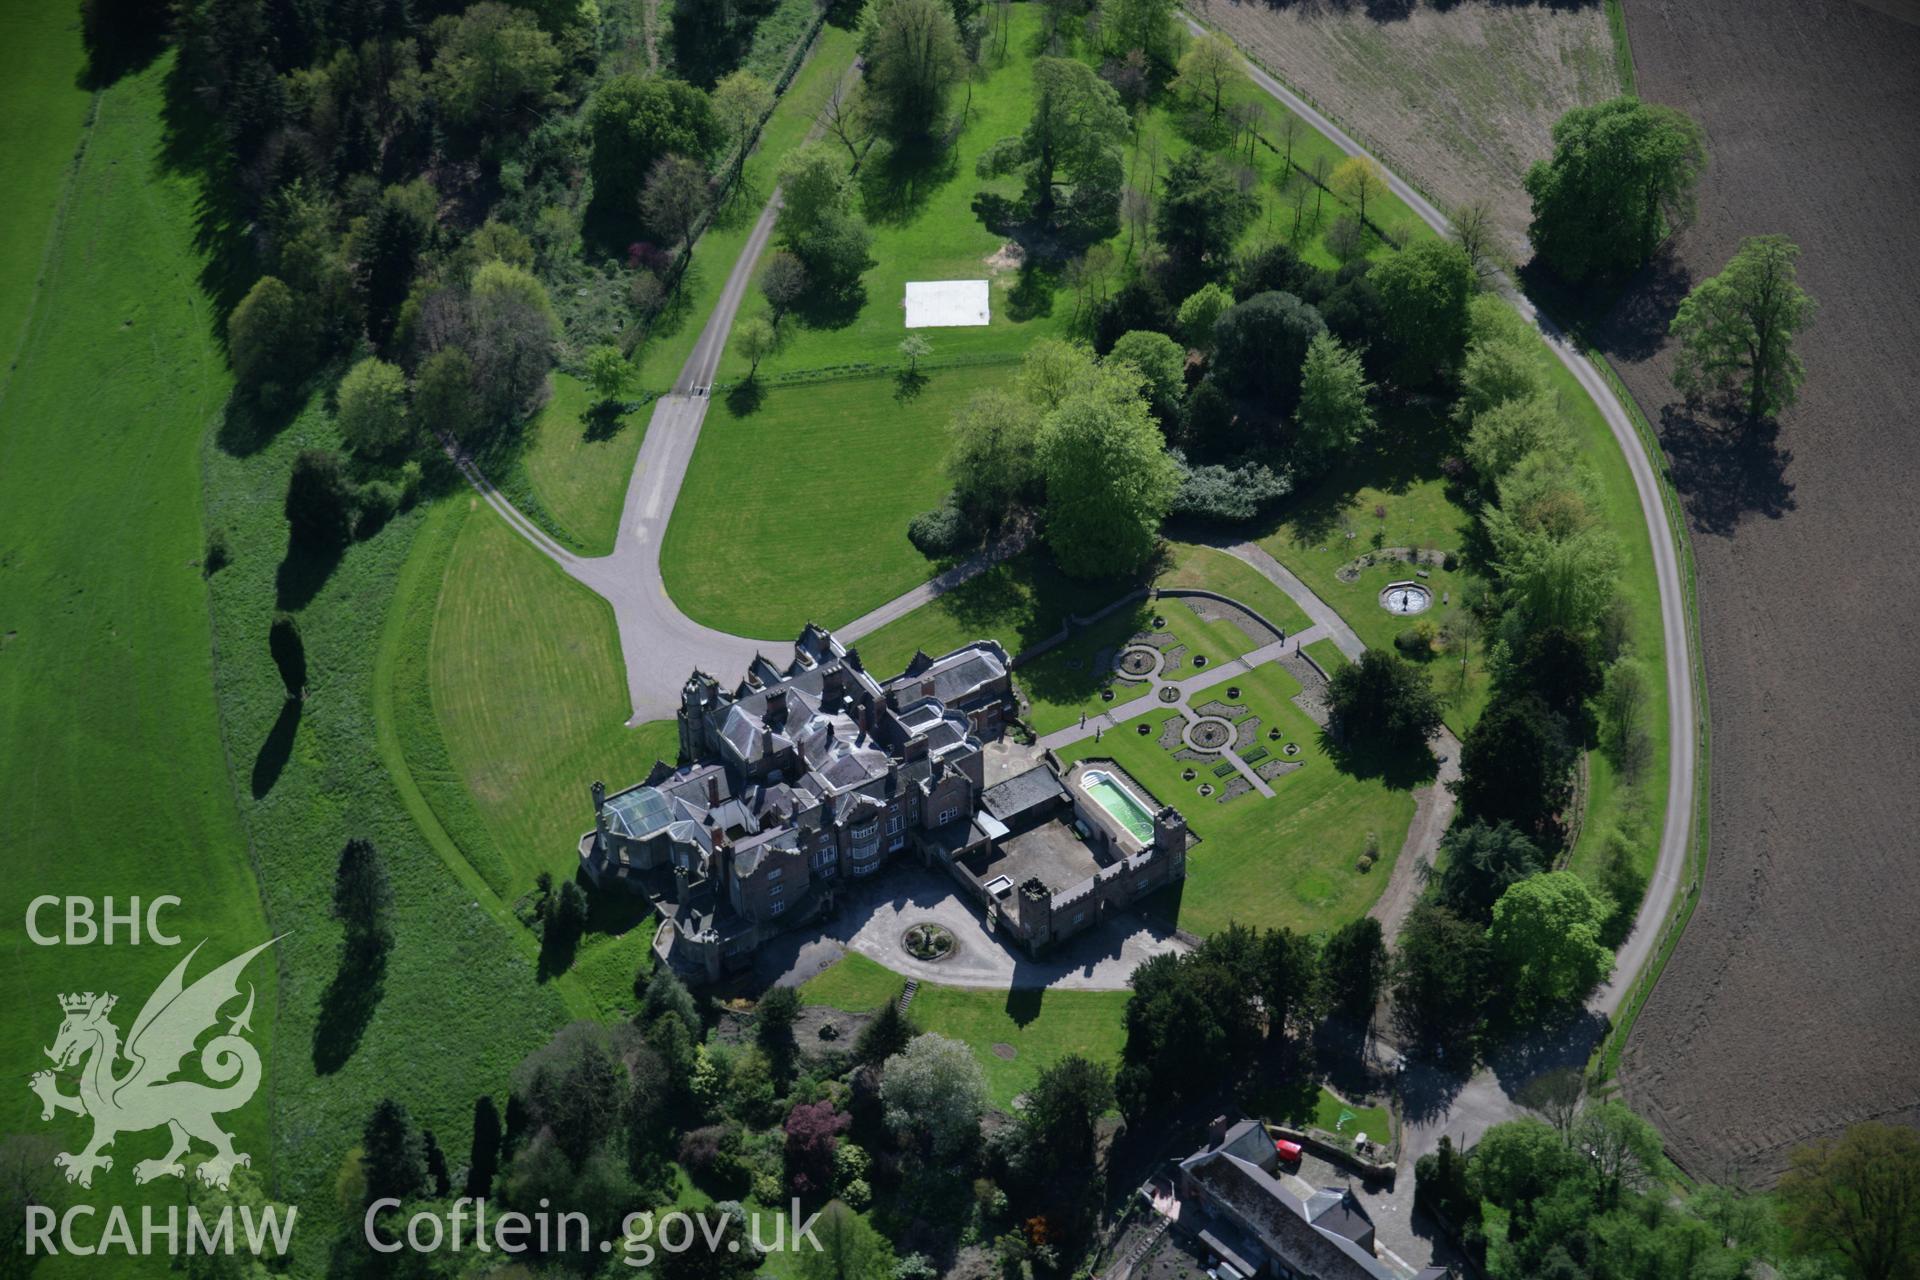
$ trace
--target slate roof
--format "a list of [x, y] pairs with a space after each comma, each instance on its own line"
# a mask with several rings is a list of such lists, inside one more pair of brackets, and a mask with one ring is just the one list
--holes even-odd
[[1052, 769], [1044, 765], [1036, 766], [985, 789], [981, 794], [980, 803], [983, 810], [1008, 826], [1013, 826], [1022, 816], [1066, 798], [1068, 793]]
[[[1222, 1147], [1202, 1152], [1183, 1162], [1182, 1168], [1215, 1202], [1228, 1207], [1254, 1232], [1260, 1247], [1288, 1266], [1323, 1280], [1397, 1280], [1396, 1273], [1360, 1244], [1331, 1227], [1347, 1225], [1344, 1219], [1324, 1227], [1312, 1220], [1306, 1204], [1258, 1164], [1226, 1148], [1247, 1145], [1244, 1133], [1237, 1127]], [[1270, 1158], [1272, 1143], [1260, 1134]]]
[[[899, 677], [887, 685], [888, 692], [897, 696], [930, 696], [950, 706], [962, 705], [990, 684], [1006, 676], [1006, 668], [998, 657], [986, 648], [969, 647], [937, 659], [921, 671]], [[933, 686], [929, 694], [925, 686], [930, 680]]]

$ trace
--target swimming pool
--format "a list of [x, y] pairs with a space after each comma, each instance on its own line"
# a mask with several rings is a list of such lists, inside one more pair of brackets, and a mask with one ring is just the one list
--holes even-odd
[[1154, 836], [1153, 813], [1129, 790], [1121, 784], [1110, 774], [1101, 770], [1088, 771], [1083, 777], [1082, 786], [1088, 795], [1144, 844], [1151, 844]]

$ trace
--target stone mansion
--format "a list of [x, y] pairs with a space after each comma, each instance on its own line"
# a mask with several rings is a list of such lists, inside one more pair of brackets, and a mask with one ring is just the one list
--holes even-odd
[[613, 794], [593, 782], [594, 827], [578, 841], [582, 869], [596, 888], [646, 894], [664, 918], [653, 946], [681, 974], [710, 982], [749, 966], [764, 941], [830, 911], [842, 884], [874, 874], [903, 853], [945, 868], [983, 914], [988, 928], [1036, 955], [1184, 876], [1189, 832], [1179, 811], [1159, 804], [1112, 766], [1086, 760], [1063, 771], [1048, 753], [1008, 776], [988, 782], [983, 744], [998, 739], [1018, 712], [1007, 653], [996, 641], [977, 641], [935, 660], [918, 653], [903, 674], [882, 683], [828, 631], [809, 623], [784, 669], [760, 655], [731, 691], [700, 670], [686, 680], [678, 713], [679, 764], [657, 763], [644, 782]]

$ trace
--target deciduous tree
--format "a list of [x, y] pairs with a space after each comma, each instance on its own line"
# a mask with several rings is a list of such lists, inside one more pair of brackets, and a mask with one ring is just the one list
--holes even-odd
[[1034, 113], [1021, 136], [1002, 140], [982, 156], [977, 167], [982, 177], [1017, 171], [1024, 174], [1027, 194], [1037, 218], [1051, 222], [1064, 207], [1067, 220], [1079, 226], [1111, 226], [1124, 174], [1122, 154], [1130, 122], [1115, 90], [1078, 59], [1042, 57], [1034, 60]]
[[1067, 396], [1047, 417], [1039, 434], [1038, 453], [1047, 493], [1047, 538], [1063, 570], [1077, 577], [1102, 578], [1128, 574], [1143, 565], [1156, 547], [1159, 528], [1180, 486], [1179, 469], [1166, 453], [1163, 436], [1138, 391], [1138, 377], [1123, 363], [1091, 389]]
[[1803, 1247], [1840, 1254], [1859, 1280], [1909, 1280], [1920, 1273], [1920, 1135], [1910, 1128], [1870, 1121], [1852, 1126], [1837, 1138], [1825, 1138], [1795, 1149], [1777, 1191], [1785, 1220]]
[[1132, 365], [1145, 379], [1150, 405], [1162, 422], [1176, 421], [1185, 395], [1186, 356], [1184, 351], [1164, 334], [1148, 330], [1133, 330], [1122, 335], [1107, 356], [1107, 361], [1120, 361]]
[[587, 133], [592, 142], [591, 163], [595, 200], [604, 208], [620, 211], [634, 210], [643, 185], [657, 159], [672, 153], [705, 161], [722, 137], [707, 94], [691, 84], [667, 77], [644, 77], [628, 73], [609, 80], [593, 97], [586, 112]]
[[650, 168], [640, 196], [640, 209], [647, 225], [681, 244], [683, 252], [690, 251], [693, 237], [710, 197], [707, 172], [700, 164], [682, 155], [670, 154], [658, 158]]
[[1384, 195], [1387, 189], [1384, 177], [1377, 163], [1367, 156], [1355, 155], [1342, 160], [1333, 170], [1329, 182], [1330, 188], [1337, 197], [1355, 208], [1361, 227], [1366, 229], [1368, 206]]
[[1691, 217], [1695, 184], [1708, 159], [1702, 132], [1696, 122], [1675, 109], [1626, 97], [1570, 110], [1553, 126], [1554, 155], [1533, 165], [1524, 182], [1533, 204], [1530, 234], [1536, 252], [1565, 277], [1576, 281], [1598, 273], [1630, 269], [1648, 260], [1662, 240]]
[[377, 456], [392, 453], [405, 445], [411, 433], [407, 412], [407, 390], [405, 374], [397, 367], [373, 357], [357, 362], [342, 379], [336, 394], [337, 406], [336, 423], [347, 444], [360, 453]]
[[1740, 396], [1749, 418], [1772, 417], [1793, 404], [1805, 371], [1793, 347], [1794, 339], [1813, 319], [1816, 303], [1797, 283], [1798, 246], [1782, 235], [1767, 235], [1745, 238], [1724, 271], [1700, 283], [1684, 298], [1669, 327], [1680, 346], [1673, 374], [1674, 386], [1689, 397], [1723, 391]]
[[1179, 71], [1173, 86], [1175, 92], [1188, 98], [1207, 111], [1209, 120], [1217, 121], [1239, 91], [1247, 82], [1241, 58], [1232, 43], [1219, 34], [1210, 32], [1191, 43], [1179, 62]]
[[902, 1052], [885, 1060], [880, 1090], [886, 1124], [926, 1158], [948, 1162], [971, 1149], [979, 1140], [979, 1125], [988, 1101], [983, 1071], [964, 1043], [929, 1033], [914, 1038]]
[[978, 391], [955, 414], [950, 427], [951, 443], [946, 472], [953, 483], [956, 503], [981, 528], [996, 526], [1015, 507], [1038, 493], [1040, 477], [1037, 443], [1040, 416], [1032, 404], [1020, 396], [996, 389]]
[[1522, 1015], [1578, 1000], [1605, 978], [1612, 965], [1612, 955], [1600, 940], [1600, 933], [1611, 907], [1595, 896], [1577, 872], [1559, 871], [1538, 873], [1509, 887], [1494, 905], [1488, 934], [1492, 957], [1502, 976], [1504, 995]]
[[1439, 377], [1450, 377], [1460, 365], [1469, 336], [1469, 302], [1477, 288], [1473, 267], [1459, 246], [1440, 240], [1425, 240], [1397, 252], [1371, 269], [1368, 277], [1380, 295], [1387, 340], [1393, 351], [1392, 379], [1405, 387], [1424, 387]]
[[861, 46], [865, 61], [864, 83], [880, 130], [899, 141], [929, 137], [944, 121], [950, 92], [964, 74], [966, 63], [950, 7], [939, 0], [874, 0]]

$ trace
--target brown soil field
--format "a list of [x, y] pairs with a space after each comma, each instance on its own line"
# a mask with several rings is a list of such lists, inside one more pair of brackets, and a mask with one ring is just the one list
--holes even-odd
[[[1795, 1145], [1869, 1118], [1920, 1124], [1920, 704], [1913, 673], [1920, 626], [1920, 525], [1908, 516], [1920, 484], [1915, 405], [1920, 402], [1920, 275], [1912, 255], [1920, 186], [1920, 26], [1902, 18], [1920, 6], [1850, 0], [1625, 0], [1641, 96], [1686, 110], [1706, 127], [1711, 155], [1696, 223], [1630, 287], [1596, 335], [1661, 434], [1695, 534], [1712, 723], [1711, 852], [1699, 909], [1631, 1036], [1621, 1065], [1626, 1098], [1661, 1128], [1681, 1165], [1697, 1175], [1770, 1181]], [[1808, 372], [1800, 404], [1767, 439], [1688, 413], [1670, 388], [1665, 323], [1691, 283], [1720, 269], [1745, 234], [1783, 232], [1802, 246], [1801, 281], [1822, 307], [1800, 347]]]
[[1503, 250], [1516, 262], [1527, 258], [1526, 231], [1531, 211], [1520, 181], [1528, 167], [1551, 152], [1549, 129], [1566, 108], [1610, 99], [1620, 92], [1607, 20], [1599, 2], [1538, 4], [1468, 0], [1442, 6], [1410, 0], [1307, 0], [1275, 6], [1263, 0], [1205, 0], [1188, 6], [1274, 74], [1311, 98], [1391, 168], [1449, 211], [1477, 198], [1491, 201]]

